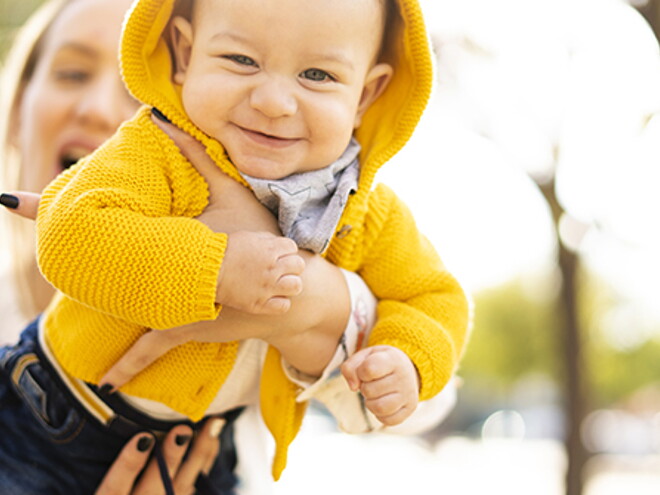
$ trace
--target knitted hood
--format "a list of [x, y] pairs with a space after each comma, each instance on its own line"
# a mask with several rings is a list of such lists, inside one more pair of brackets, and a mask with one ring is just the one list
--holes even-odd
[[[368, 110], [355, 134], [362, 147], [360, 157], [361, 169], [359, 191], [364, 193], [370, 189], [377, 170], [404, 146], [414, 130], [428, 101], [433, 79], [432, 59], [420, 7], [418, 0], [398, 0], [403, 26], [393, 38], [392, 60], [394, 75], [386, 90]], [[121, 44], [121, 68], [123, 77], [131, 93], [141, 102], [157, 108], [175, 124], [205, 145], [209, 154], [227, 174], [244, 183], [237, 171], [227, 159], [220, 143], [206, 135], [187, 118], [182, 105], [180, 86], [172, 82], [172, 62], [169, 50], [163, 36], [176, 3], [176, 0], [135, 0], [127, 18]]]

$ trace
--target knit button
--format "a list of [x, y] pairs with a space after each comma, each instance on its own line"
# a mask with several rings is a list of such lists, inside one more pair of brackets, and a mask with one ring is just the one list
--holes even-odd
[[337, 238], [342, 239], [346, 237], [352, 230], [352, 226], [350, 225], [343, 225], [340, 230], [336, 233]]

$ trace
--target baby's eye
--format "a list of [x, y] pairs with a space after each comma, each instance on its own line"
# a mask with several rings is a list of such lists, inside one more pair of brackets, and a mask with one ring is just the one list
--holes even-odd
[[300, 76], [306, 79], [317, 82], [329, 81], [333, 81], [334, 79], [330, 74], [323, 70], [314, 68], [303, 71]]
[[254, 60], [247, 56], [241, 55], [228, 55], [224, 57], [224, 58], [228, 59], [237, 63], [238, 64], [248, 66], [257, 66], [256, 62]]

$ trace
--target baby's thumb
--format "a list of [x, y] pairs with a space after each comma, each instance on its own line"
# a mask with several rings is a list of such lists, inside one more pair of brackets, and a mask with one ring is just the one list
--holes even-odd
[[361, 381], [358, 375], [358, 369], [365, 360], [369, 354], [369, 349], [367, 348], [359, 351], [347, 359], [341, 366], [341, 372], [348, 384], [349, 388], [353, 391], [358, 391], [361, 385]]

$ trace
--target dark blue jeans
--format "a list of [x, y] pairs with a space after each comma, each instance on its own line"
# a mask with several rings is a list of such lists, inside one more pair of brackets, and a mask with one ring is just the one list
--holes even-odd
[[[93, 493], [126, 441], [139, 431], [165, 432], [176, 424], [155, 421], [133, 409], [116, 396], [109, 405], [120, 415], [111, 427], [101, 424], [76, 400], [42, 354], [37, 338], [37, 323], [33, 322], [24, 330], [18, 345], [0, 348], [0, 493], [15, 495], [89, 495]], [[209, 476], [198, 480], [198, 493], [224, 495], [233, 495], [237, 481], [234, 473], [236, 454], [233, 439], [233, 422], [241, 411], [233, 411], [227, 414], [227, 424], [221, 434], [221, 451]], [[194, 428], [201, 428], [201, 423], [189, 424]]]

